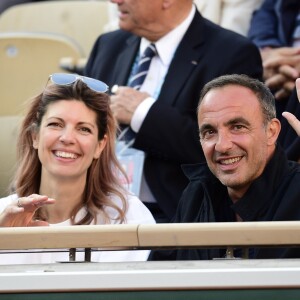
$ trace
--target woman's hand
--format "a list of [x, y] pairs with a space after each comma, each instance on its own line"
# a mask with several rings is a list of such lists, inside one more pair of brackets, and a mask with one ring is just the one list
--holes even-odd
[[[292, 113], [288, 112], [283, 112], [282, 114], [287, 120], [290, 125], [291, 125], [298, 135], [299, 137], [300, 135], [300, 122]], [[300, 79], [299, 77], [296, 81], [296, 87], [298, 99], [300, 102]]]
[[43, 206], [55, 203], [55, 200], [46, 196], [36, 194], [32, 194], [31, 196], [25, 197], [20, 198], [8, 205], [0, 215], [0, 227], [16, 227], [39, 226], [49, 226], [48, 222], [33, 219], [35, 213], [37, 209]]

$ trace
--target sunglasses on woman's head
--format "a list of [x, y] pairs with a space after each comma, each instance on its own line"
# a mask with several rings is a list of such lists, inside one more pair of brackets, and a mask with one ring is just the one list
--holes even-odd
[[61, 73], [55, 73], [51, 75], [50, 74], [49, 78], [54, 84], [59, 85], [70, 85], [74, 83], [78, 80], [80, 80], [84, 82], [90, 89], [96, 92], [100, 92], [102, 93], [107, 92], [109, 87], [103, 82], [95, 79], [75, 74]]

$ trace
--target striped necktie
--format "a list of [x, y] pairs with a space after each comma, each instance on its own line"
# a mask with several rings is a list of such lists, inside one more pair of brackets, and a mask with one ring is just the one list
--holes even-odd
[[[147, 75], [151, 62], [152, 58], [157, 55], [157, 51], [155, 46], [152, 42], [146, 49], [139, 61], [135, 71], [131, 77], [129, 81], [128, 86], [129, 86], [137, 90], [139, 90], [141, 87]], [[131, 145], [134, 141], [136, 133], [128, 126], [122, 131], [120, 139], [125, 141]]]
[[152, 42], [146, 49], [139, 61], [135, 74], [132, 75], [129, 82], [129, 86], [135, 88], [133, 89], [139, 90], [143, 83], [147, 75], [151, 62], [152, 58], [157, 55], [157, 51], [155, 46]]

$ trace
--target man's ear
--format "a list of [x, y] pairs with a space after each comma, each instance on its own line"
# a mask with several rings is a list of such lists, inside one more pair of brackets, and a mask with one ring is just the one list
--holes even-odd
[[107, 141], [107, 135], [104, 135], [103, 139], [99, 141], [94, 154], [94, 159], [98, 159], [100, 156], [102, 152], [106, 145]]
[[268, 145], [272, 145], [276, 144], [276, 142], [278, 138], [281, 128], [281, 124], [279, 120], [277, 118], [273, 118], [268, 124], [267, 132], [268, 136]]
[[164, 9], [168, 9], [169, 7], [173, 5], [174, 0], [163, 0], [162, 5]]

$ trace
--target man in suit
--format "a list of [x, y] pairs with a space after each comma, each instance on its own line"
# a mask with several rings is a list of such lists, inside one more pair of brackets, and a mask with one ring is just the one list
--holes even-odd
[[[111, 86], [118, 85], [118, 89], [111, 99], [111, 106], [118, 121], [124, 125], [129, 125], [136, 134], [133, 147], [145, 152], [144, 170], [140, 198], [149, 208], [158, 222], [168, 222], [174, 215], [181, 194], [188, 182], [181, 170], [181, 164], [201, 162], [205, 161], [199, 142], [196, 111], [200, 92], [205, 83], [222, 74], [235, 73], [243, 73], [256, 78], [262, 78], [262, 65], [259, 51], [249, 40], [237, 34], [222, 28], [203, 18], [190, 0], [110, 0], [118, 5], [120, 30], [101, 35], [95, 44], [84, 72], [86, 76], [101, 79]], [[140, 55], [150, 43], [154, 43], [158, 54], [152, 60], [148, 74], [139, 91], [127, 86], [132, 76]]]

